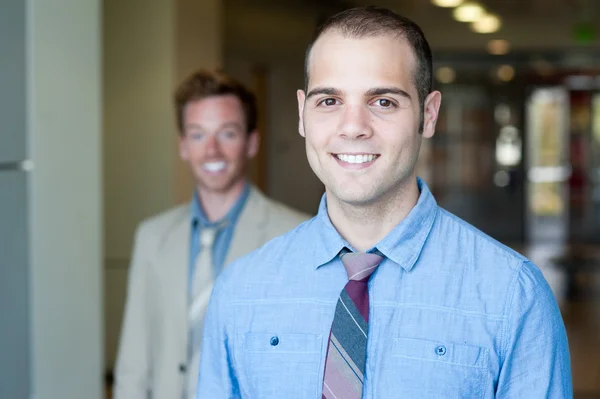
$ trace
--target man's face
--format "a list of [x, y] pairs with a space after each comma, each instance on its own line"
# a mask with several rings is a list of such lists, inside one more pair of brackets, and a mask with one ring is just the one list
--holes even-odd
[[[383, 200], [395, 198], [413, 178], [421, 140], [419, 129], [420, 109], [417, 90], [413, 82], [416, 61], [413, 51], [404, 40], [392, 36], [370, 37], [357, 39], [346, 38], [336, 31], [330, 31], [319, 38], [313, 47], [308, 65], [309, 79], [307, 93], [298, 90], [299, 114], [300, 118], [299, 131], [306, 139], [307, 156], [312, 169], [325, 185], [328, 193], [340, 201], [355, 205], [368, 205]], [[441, 101], [439, 91], [429, 94], [425, 102], [425, 118], [422, 136], [428, 138], [433, 135], [439, 107]]]
[[185, 106], [183, 114], [183, 134], [180, 138], [179, 147], [180, 157], [189, 164], [196, 182], [200, 189], [217, 193], [225, 193], [238, 183], [244, 179], [247, 163], [258, 151], [258, 135], [256, 131], [248, 135], [245, 118], [241, 102], [235, 95], [223, 95], [210, 97], [190, 102]]

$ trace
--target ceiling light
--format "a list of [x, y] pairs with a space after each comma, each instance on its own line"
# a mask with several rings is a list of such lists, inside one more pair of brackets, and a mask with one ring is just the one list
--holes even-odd
[[497, 73], [496, 73], [499, 80], [504, 82], [508, 82], [512, 80], [513, 79], [515, 75], [515, 71], [513, 67], [509, 65], [503, 65], [498, 68]]
[[455, 70], [450, 67], [441, 67], [437, 69], [436, 74], [436, 78], [440, 83], [447, 84], [454, 82], [456, 75], [456, 74]]
[[500, 39], [496, 39], [494, 40], [490, 40], [487, 45], [487, 49], [490, 54], [497, 55], [502, 55], [507, 54], [510, 50], [510, 43], [506, 40]]
[[500, 18], [495, 15], [491, 14], [485, 14], [471, 24], [471, 27], [475, 32], [484, 34], [489, 33], [493, 33], [499, 30], [501, 26]]
[[456, 7], [462, 4], [464, 0], [432, 0], [433, 4], [439, 7], [450, 8]]
[[484, 8], [480, 5], [474, 2], [467, 2], [454, 9], [453, 16], [457, 21], [462, 22], [473, 22], [477, 20], [482, 17], [485, 13]]

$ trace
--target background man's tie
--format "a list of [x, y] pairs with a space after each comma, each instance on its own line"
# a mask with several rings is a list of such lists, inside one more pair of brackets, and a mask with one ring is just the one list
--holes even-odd
[[341, 257], [349, 278], [348, 282], [342, 291], [337, 303], [329, 341], [325, 367], [322, 399], [352, 399], [361, 398], [365, 372], [369, 309], [368, 280], [383, 258], [377, 254], [344, 252]]
[[188, 369], [186, 387], [187, 394], [186, 399], [196, 399], [197, 382], [200, 358], [201, 342], [206, 306], [208, 302], [214, 281], [212, 251], [214, 241], [218, 232], [218, 228], [214, 227], [202, 227], [200, 232], [199, 241], [199, 254], [196, 260], [193, 275], [188, 316], [189, 337], [188, 344]]

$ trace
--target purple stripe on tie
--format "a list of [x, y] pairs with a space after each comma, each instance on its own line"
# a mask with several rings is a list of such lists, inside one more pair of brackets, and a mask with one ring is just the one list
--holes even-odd
[[363, 318], [368, 324], [369, 318], [369, 296], [364, 294], [367, 288], [364, 286], [368, 284], [368, 276], [366, 280], [358, 281], [350, 280], [347, 284], [345, 288], [346, 291], [351, 300], [353, 301], [357, 309], [363, 317]]

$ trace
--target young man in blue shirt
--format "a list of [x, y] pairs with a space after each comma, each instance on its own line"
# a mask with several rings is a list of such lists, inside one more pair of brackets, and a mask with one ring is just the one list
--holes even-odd
[[572, 398], [570, 362], [566, 333], [557, 303], [540, 270], [533, 263], [439, 207], [425, 183], [414, 174], [421, 140], [433, 136], [442, 95], [432, 89], [432, 55], [421, 29], [408, 19], [384, 9], [369, 7], [348, 10], [329, 19], [320, 30], [306, 55], [306, 91], [298, 91], [300, 134], [305, 137], [308, 163], [327, 188], [316, 217], [238, 261], [218, 279], [212, 295], [205, 328], [197, 398], [377, 398]]

